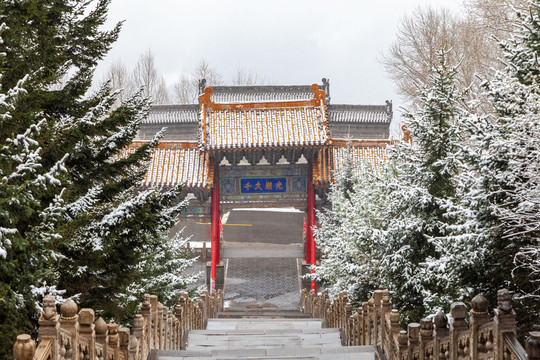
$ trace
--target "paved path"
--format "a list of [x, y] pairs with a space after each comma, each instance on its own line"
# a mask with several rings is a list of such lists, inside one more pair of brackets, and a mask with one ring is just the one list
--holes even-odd
[[228, 264], [225, 293], [226, 307], [233, 308], [243, 307], [252, 308], [264, 308], [299, 309], [300, 290], [297, 259], [302, 257], [301, 241], [303, 221], [303, 213], [272, 212], [262, 211], [232, 211], [228, 217], [227, 223], [234, 224], [251, 224], [252, 226], [225, 227], [223, 257], [228, 259]]

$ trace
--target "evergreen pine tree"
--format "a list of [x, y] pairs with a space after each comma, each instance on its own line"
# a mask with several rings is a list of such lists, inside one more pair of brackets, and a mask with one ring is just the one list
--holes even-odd
[[321, 254], [321, 263], [316, 269], [317, 280], [325, 284], [330, 291], [330, 295], [334, 297], [342, 290], [347, 290], [351, 301], [358, 305], [367, 298], [370, 292], [381, 286], [383, 270], [380, 266], [380, 250], [385, 234], [382, 212], [385, 202], [385, 187], [381, 184], [387, 180], [384, 173], [379, 173], [369, 164], [357, 164], [353, 163], [352, 148], [344, 150], [345, 157], [344, 166], [335, 174], [336, 182], [331, 185], [329, 199], [331, 206], [318, 213], [320, 225], [315, 231], [317, 241]]
[[[94, 94], [89, 93], [93, 72], [98, 61], [103, 58], [118, 36], [120, 24], [109, 31], [101, 31], [110, 0], [100, 0], [92, 3], [64, 0], [9, 0], [0, 3], [0, 23], [5, 23], [0, 51], [4, 56], [0, 64], [0, 118], [2, 198], [0, 204], [0, 254], [4, 256], [0, 269], [0, 358], [8, 358], [16, 334], [33, 331], [38, 315], [37, 296], [50, 291], [65, 291], [65, 296], [78, 296], [81, 306], [102, 309], [102, 315], [125, 322], [132, 317], [137, 301], [127, 289], [135, 283], [140, 283], [148, 278], [138, 264], [155, 255], [169, 239], [165, 236], [181, 208], [177, 201], [180, 189], [169, 191], [139, 191], [139, 184], [146, 170], [145, 164], [157, 144], [157, 139], [123, 156], [117, 156], [132, 141], [143, 118], [148, 114], [148, 101], [138, 95], [112, 110], [117, 94], [106, 84]], [[182, 268], [177, 263], [174, 272]]]
[[479, 220], [484, 229], [496, 229], [490, 231], [494, 264], [497, 268], [502, 285], [510, 286], [520, 303], [516, 307], [524, 330], [530, 330], [531, 325], [540, 320], [540, 215], [540, 119], [538, 115], [540, 111], [540, 76], [538, 58], [540, 54], [540, 1], [536, 0], [530, 2], [530, 8], [528, 14], [517, 14], [520, 23], [512, 40], [504, 44], [506, 68], [502, 71], [497, 72], [492, 80], [485, 82], [489, 98], [496, 113], [487, 121], [479, 122], [475, 124], [481, 133], [478, 137], [478, 150], [473, 163], [478, 175], [477, 181], [472, 198], [475, 203], [485, 204], [482, 216]]

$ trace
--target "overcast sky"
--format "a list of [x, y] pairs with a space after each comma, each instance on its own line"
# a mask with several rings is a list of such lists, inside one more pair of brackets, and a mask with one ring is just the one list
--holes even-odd
[[122, 60], [131, 70], [141, 53], [149, 49], [154, 52], [158, 71], [164, 75], [168, 84], [173, 84], [180, 74], [192, 72], [202, 58], [223, 74], [225, 82], [230, 82], [238, 67], [249, 69], [270, 80], [275, 84], [310, 84], [321, 81], [323, 77], [330, 79], [332, 103], [365, 104], [383, 104], [386, 99], [393, 100], [396, 118], [397, 109], [402, 103], [396, 94], [392, 83], [377, 60], [382, 52], [394, 41], [398, 23], [402, 17], [420, 6], [446, 7], [456, 11], [460, 11], [462, 0], [274, 0], [270, 1], [248, 0], [112, 0], [109, 15], [109, 26], [118, 21], [125, 20], [121, 34], [108, 56], [98, 69], [97, 76], [103, 73], [113, 61]]

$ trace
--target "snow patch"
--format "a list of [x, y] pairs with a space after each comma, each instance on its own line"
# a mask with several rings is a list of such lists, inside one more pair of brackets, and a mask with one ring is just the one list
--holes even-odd
[[283, 208], [236, 208], [232, 210], [235, 211], [253, 211], [272, 212], [276, 212], [297, 213], [302, 213], [302, 211], [292, 207], [285, 207]]

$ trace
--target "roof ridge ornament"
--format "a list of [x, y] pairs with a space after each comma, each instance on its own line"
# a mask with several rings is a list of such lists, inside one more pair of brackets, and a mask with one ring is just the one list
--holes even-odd
[[405, 142], [412, 143], [412, 137], [411, 133], [408, 129], [406, 124], [405, 124], [401, 127], [403, 134], [402, 141]]
[[314, 98], [313, 96], [312, 102], [314, 106], [321, 105], [325, 98], [325, 91], [319, 89], [319, 85], [316, 83], [315, 83], [310, 86], [311, 91], [314, 93]]
[[206, 108], [210, 108], [213, 109], [214, 105], [214, 103], [211, 99], [211, 94], [213, 93], [213, 89], [210, 87], [206, 87], [204, 90], [203, 94], [199, 95], [199, 104], [204, 104]]

